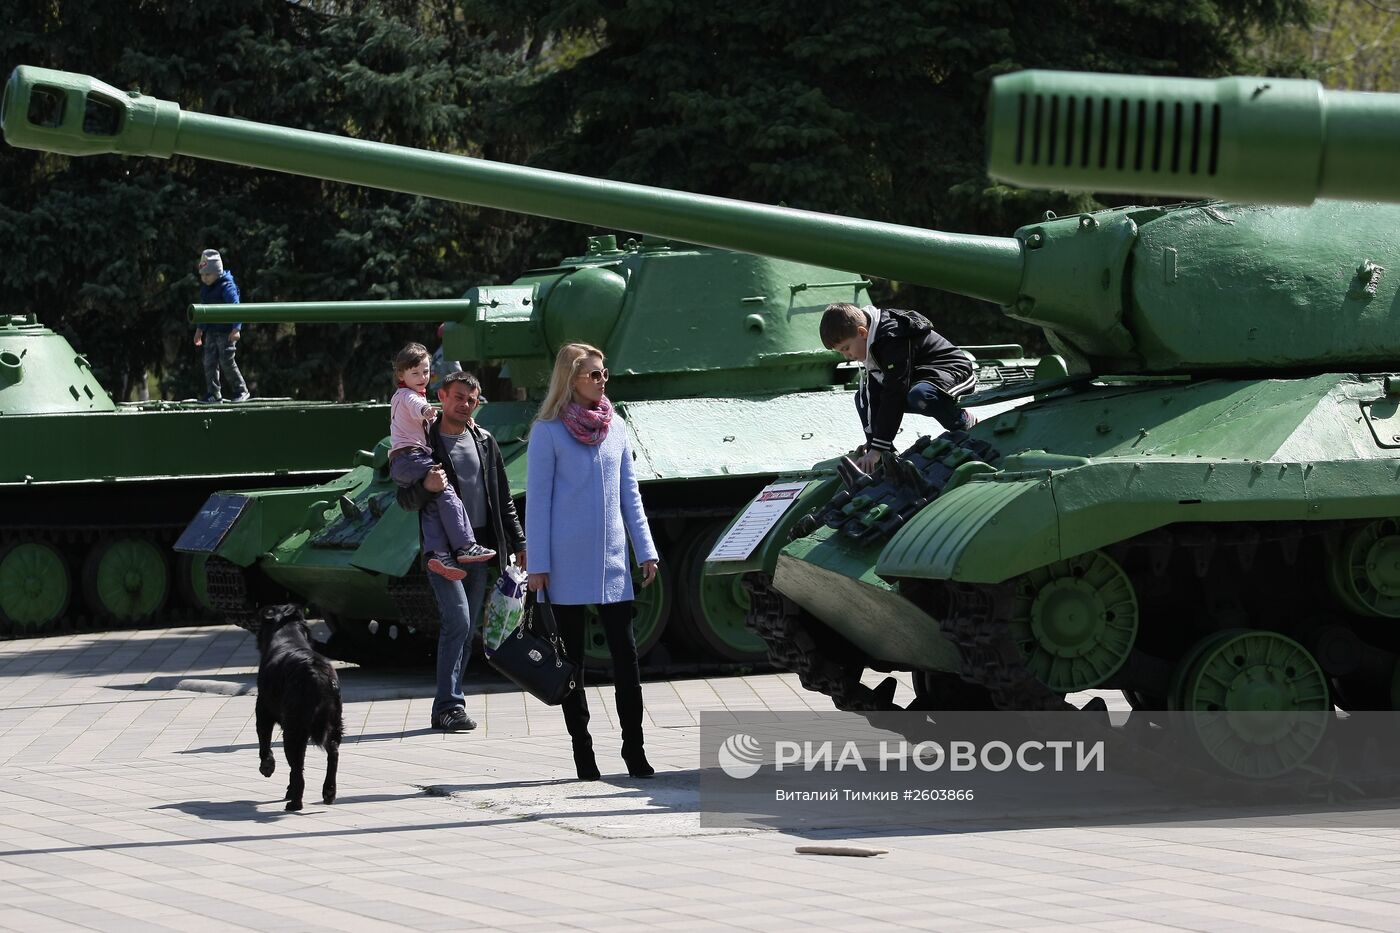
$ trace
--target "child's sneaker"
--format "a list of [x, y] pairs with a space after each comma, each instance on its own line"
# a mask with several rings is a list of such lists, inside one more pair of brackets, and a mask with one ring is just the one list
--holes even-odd
[[968, 431], [979, 422], [978, 417], [969, 409], [962, 410], [962, 424], [959, 430]]
[[450, 557], [443, 557], [436, 555], [431, 555], [427, 562], [428, 570], [445, 578], [452, 581], [459, 581], [465, 578], [466, 572]]
[[496, 551], [482, 546], [476, 543], [472, 544], [455, 552], [454, 557], [457, 564], [470, 564], [490, 560], [496, 556]]

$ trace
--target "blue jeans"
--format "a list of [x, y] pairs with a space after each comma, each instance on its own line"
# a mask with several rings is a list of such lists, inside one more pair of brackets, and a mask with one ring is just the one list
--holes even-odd
[[222, 398], [220, 372], [229, 381], [229, 400], [240, 400], [249, 393], [235, 358], [237, 345], [229, 341], [229, 333], [204, 331], [203, 364], [206, 380], [206, 401], [218, 401]]
[[454, 707], [466, 708], [461, 679], [470, 659], [473, 634], [483, 612], [487, 585], [495, 561], [486, 561], [462, 566], [467, 575], [462, 581], [452, 581], [432, 572], [426, 575], [438, 606], [441, 619], [436, 668], [436, 689], [432, 713], [438, 715]]

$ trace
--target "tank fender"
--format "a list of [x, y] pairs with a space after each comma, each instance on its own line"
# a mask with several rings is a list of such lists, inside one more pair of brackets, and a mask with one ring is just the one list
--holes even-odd
[[882, 577], [997, 583], [1043, 565], [1115, 543], [1166, 525], [1179, 522], [1234, 522], [1320, 519], [1343, 513], [1342, 504], [1329, 502], [1325, 510], [1311, 499], [1307, 484], [1308, 465], [1265, 461], [1192, 460], [1089, 460], [1078, 466], [1027, 473], [980, 474], [935, 500], [894, 535], [877, 560], [876, 571]]
[[401, 577], [409, 572], [420, 554], [419, 513], [404, 510], [396, 502], [390, 504], [349, 560], [351, 565], [372, 573]]
[[882, 577], [997, 582], [1059, 559], [1059, 520], [1049, 476], [1044, 475], [1013, 481], [967, 481], [936, 499], [895, 534], [881, 553], [874, 570]]

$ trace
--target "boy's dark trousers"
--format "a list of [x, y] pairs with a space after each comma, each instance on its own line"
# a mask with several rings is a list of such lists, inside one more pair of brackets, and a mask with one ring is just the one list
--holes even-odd
[[237, 344], [229, 340], [229, 332], [213, 332], [205, 330], [203, 337], [203, 363], [206, 380], [205, 401], [219, 401], [222, 397], [220, 373], [228, 379], [230, 400], [242, 401], [248, 394], [247, 386], [235, 360]]
[[[918, 382], [912, 386], [905, 399], [904, 412], [934, 417], [946, 431], [961, 430], [969, 425], [963, 409], [958, 406], [956, 398], [948, 394], [945, 390], [930, 382]], [[868, 401], [864, 392], [857, 392], [855, 402], [862, 424], [869, 424]], [[872, 382], [869, 388], [877, 392], [878, 386]]]

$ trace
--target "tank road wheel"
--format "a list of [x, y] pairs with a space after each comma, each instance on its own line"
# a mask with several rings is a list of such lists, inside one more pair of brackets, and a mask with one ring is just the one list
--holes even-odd
[[214, 615], [218, 612], [209, 598], [206, 571], [206, 565], [209, 555], [205, 553], [194, 554], [180, 553], [176, 560], [177, 589], [185, 605], [198, 610], [205, 615]]
[[677, 622], [689, 642], [698, 650], [715, 655], [726, 661], [757, 662], [767, 659], [766, 643], [746, 622], [750, 609], [750, 597], [741, 575], [709, 576], [704, 575], [704, 561], [728, 523], [727, 518], [703, 527], [687, 546], [676, 573], [678, 593], [675, 598], [681, 609], [676, 615]]
[[84, 596], [89, 608], [100, 617], [126, 622], [145, 619], [158, 613], [164, 605], [170, 586], [170, 575], [165, 553], [150, 539], [126, 537], [101, 541], [90, 552], [84, 564], [83, 577]]
[[[659, 642], [665, 629], [671, 603], [671, 586], [666, 570], [661, 567], [652, 583], [646, 588], [640, 587], [640, 574], [634, 578], [633, 631], [638, 659], [644, 658]], [[584, 613], [584, 663], [591, 668], [606, 667], [611, 661], [604, 631], [595, 606], [588, 606]]]
[[[1184, 657], [1174, 678], [1173, 693], [1176, 708], [1198, 714], [1189, 718], [1189, 728], [1209, 756], [1227, 770], [1248, 778], [1269, 778], [1285, 774], [1304, 762], [1319, 745], [1332, 707], [1326, 677], [1319, 663], [1304, 647], [1287, 637], [1271, 631], [1231, 630], [1206, 636]], [[1284, 714], [1262, 716], [1258, 713]]]
[[70, 601], [72, 586], [67, 564], [62, 555], [52, 544], [40, 541], [20, 541], [0, 549], [0, 624], [10, 634], [36, 634], [52, 628], [63, 618]]
[[1371, 522], [1347, 533], [1331, 556], [1331, 581], [1338, 596], [1347, 607], [1360, 614], [1388, 618], [1400, 618], [1400, 520], [1389, 518]]
[[1071, 693], [1093, 688], [1114, 675], [1128, 658], [1138, 631], [1139, 613], [1134, 587], [1117, 563], [1105, 554], [1095, 551], [1039, 568], [1012, 581], [1014, 597], [1008, 621], [1011, 633], [1020, 647], [1029, 672], [1056, 693]]

